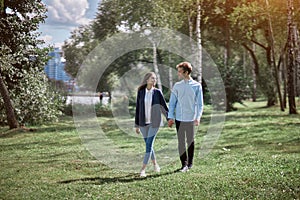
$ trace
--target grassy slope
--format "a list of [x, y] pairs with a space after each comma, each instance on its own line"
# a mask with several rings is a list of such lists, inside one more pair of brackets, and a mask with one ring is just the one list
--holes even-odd
[[[151, 199], [300, 199], [300, 119], [298, 115], [290, 116], [285, 112], [280, 112], [278, 108], [262, 109], [263, 103], [247, 103], [247, 107], [238, 105], [239, 111], [226, 114], [226, 123], [218, 141], [208, 156], [195, 158], [194, 168], [187, 173], [173, 173], [179, 166], [179, 161], [172, 162], [167, 166], [163, 166], [160, 174], [150, 173], [146, 179], [139, 178], [137, 174], [122, 172], [108, 167], [95, 160], [83, 146], [77, 132], [72, 123], [72, 119], [64, 119], [60, 123], [39, 127], [37, 132], [1, 134], [0, 140], [1, 158], [1, 164], [0, 199]], [[196, 138], [198, 151], [202, 139], [208, 127], [210, 118], [208, 111], [203, 117], [199, 133]], [[110, 119], [102, 118], [101, 123], [106, 124], [106, 129], [112, 133], [120, 133]], [[174, 134], [174, 130], [162, 128], [159, 134], [163, 135]], [[158, 137], [155, 144], [158, 148], [164, 144], [164, 138]], [[121, 134], [110, 135], [116, 140], [125, 136]], [[1, 132], [6, 131], [3, 127]]]

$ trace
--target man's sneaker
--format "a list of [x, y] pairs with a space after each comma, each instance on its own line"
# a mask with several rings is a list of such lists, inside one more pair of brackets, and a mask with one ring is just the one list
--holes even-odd
[[146, 177], [146, 175], [145, 170], [141, 170], [140, 175], [140, 177]]
[[156, 172], [160, 172], [160, 168], [158, 164], [157, 164], [155, 165], [154, 166], [154, 171]]
[[194, 166], [192, 164], [188, 164], [188, 169], [190, 169]]
[[188, 166], [185, 166], [181, 168], [180, 171], [181, 172], [187, 172], [189, 170]]

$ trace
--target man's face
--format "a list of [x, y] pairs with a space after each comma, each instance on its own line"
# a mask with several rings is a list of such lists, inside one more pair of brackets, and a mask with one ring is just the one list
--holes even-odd
[[183, 69], [179, 67], [177, 70], [178, 74], [177, 72], [178, 76], [179, 79], [184, 79], [186, 75], [186, 72], [185, 74]]

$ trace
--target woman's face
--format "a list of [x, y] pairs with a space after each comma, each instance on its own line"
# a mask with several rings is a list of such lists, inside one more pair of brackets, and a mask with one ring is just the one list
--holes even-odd
[[157, 79], [156, 74], [155, 76], [154, 74], [150, 76], [147, 80], [147, 84], [154, 86], [156, 83]]

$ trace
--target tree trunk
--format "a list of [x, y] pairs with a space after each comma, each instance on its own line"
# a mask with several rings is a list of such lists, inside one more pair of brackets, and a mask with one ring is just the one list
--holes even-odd
[[158, 67], [157, 62], [157, 50], [155, 42], [153, 42], [153, 62], [154, 72], [156, 73], [157, 79], [157, 83], [158, 87], [162, 92], [162, 85], [160, 76]]
[[197, 67], [197, 81], [200, 83], [202, 83], [202, 47], [201, 30], [201, 5], [200, 0], [197, 0], [197, 11], [196, 26], [196, 30], [197, 48]]
[[255, 44], [253, 44], [253, 48], [252, 49], [247, 46], [247, 45], [243, 43], [242, 45], [243, 45], [245, 49], [249, 52], [250, 56], [252, 59], [252, 70], [253, 86], [252, 97], [252, 101], [255, 102], [257, 97], [256, 93], [257, 91], [257, 78], [259, 74], [259, 66], [258, 61], [256, 57], [254, 51], [255, 53]]
[[19, 124], [16, 117], [13, 106], [11, 101], [10, 96], [5, 84], [4, 83], [1, 73], [1, 67], [0, 69], [0, 92], [4, 102], [4, 105], [7, 118], [7, 121], [10, 129], [18, 128], [19, 126]]
[[[9, 93], [7, 88], [2, 77], [1, 65], [0, 67], [0, 93], [3, 99], [4, 105], [5, 110], [8, 124], [10, 129], [18, 128], [19, 126], [19, 124], [16, 117]], [[4, 14], [5, 16], [5, 9], [4, 0], [1, 0], [0, 3], [0, 12], [1, 18]]]
[[295, 26], [294, 32], [295, 30], [295, 41], [297, 41], [295, 45], [296, 45], [295, 52], [295, 68], [296, 72], [295, 73], [296, 77], [295, 81], [296, 79], [295, 87], [296, 85], [296, 96], [300, 97], [300, 39], [299, 32]]
[[283, 87], [283, 92], [284, 90], [283, 97], [283, 102], [285, 109], [287, 106], [287, 100], [286, 102], [287, 98], [287, 60], [286, 56], [287, 58], [286, 54], [287, 50], [285, 50], [285, 53], [283, 57], [281, 58], [283, 59], [282, 62], [282, 67], [283, 73], [282, 71]]
[[286, 73], [287, 75], [286, 66], [287, 66], [286, 59], [286, 54], [288, 45], [288, 41], [287, 41], [283, 49], [281, 54], [280, 55], [279, 62], [278, 60], [277, 68], [279, 72], [279, 78], [281, 78], [283, 83], [283, 105], [285, 109], [286, 107], [287, 90], [287, 82]]
[[[271, 61], [270, 63], [272, 68], [274, 69], [274, 73], [273, 74], [275, 79], [278, 96], [280, 104], [281, 111], [284, 111], [284, 106], [283, 104], [281, 91], [279, 79], [279, 75], [275, 60], [274, 43], [274, 36], [273, 31], [271, 18], [269, 12], [268, 15], [268, 25], [269, 37], [268, 42], [270, 46], [271, 49], [270, 50], [271, 56], [270, 54]], [[269, 8], [269, 4], [268, 0], [266, 0], [267, 7]]]
[[189, 39], [191, 47], [192, 52], [194, 52], [194, 47], [193, 42], [194, 44], [193, 37], [193, 25], [192, 14], [192, 10], [188, 10], [188, 17], [189, 33]]
[[295, 49], [295, 44], [296, 44], [294, 32], [295, 26], [293, 20], [293, 5], [292, 0], [288, 0], [288, 49], [288, 58], [287, 75], [288, 94], [289, 110], [289, 114], [297, 114], [295, 98]]
[[[226, 112], [228, 112], [234, 110], [231, 100], [232, 100], [232, 90], [230, 84], [230, 75], [227, 71], [230, 63], [231, 57], [231, 52], [230, 29], [230, 25], [228, 20], [225, 20], [224, 30], [225, 36], [225, 40], [224, 59], [224, 65], [226, 73], [224, 80], [225, 89], [226, 95]], [[225, 5], [226, 14], [230, 14], [231, 2], [232, 1], [226, 0]]]
[[172, 62], [171, 64], [171, 54], [170, 53], [168, 54], [169, 66], [170, 66], [168, 72], [169, 76], [168, 74], [169, 80], [169, 89], [172, 90], [173, 86], [173, 76], [172, 71], [173, 73], [173, 68], [171, 66]]

